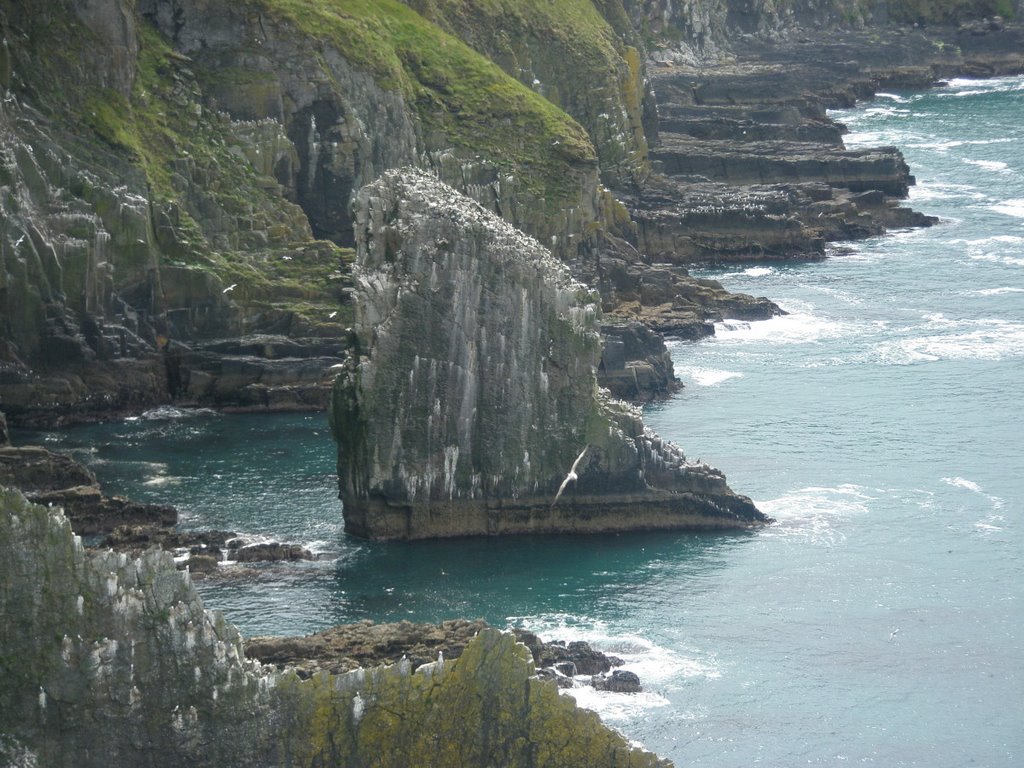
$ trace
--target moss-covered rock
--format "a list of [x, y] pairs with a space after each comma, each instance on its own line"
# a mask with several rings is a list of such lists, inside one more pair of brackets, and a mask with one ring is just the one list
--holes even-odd
[[559, 0], [547, 3], [534, 0], [474, 0], [468, 3], [451, 0], [408, 0], [408, 4], [501, 66], [503, 70], [574, 117], [586, 129], [596, 149], [604, 183], [614, 186], [630, 186], [647, 173], [646, 151], [647, 144], [643, 123], [645, 90], [639, 38], [629, 26], [619, 0], [611, 0], [598, 6], [588, 0]]
[[482, 765], [562, 768], [611, 766], [668, 767], [668, 763], [635, 748], [549, 684], [534, 680], [531, 653], [510, 635], [484, 629], [458, 660], [429, 665], [412, 675], [407, 663], [335, 676], [321, 673], [306, 681], [291, 672], [279, 673], [244, 659], [241, 637], [220, 614], [205, 611], [187, 573], [176, 570], [170, 554], [151, 552], [134, 561], [113, 552], [87, 554], [59, 511], [29, 504], [18, 492], [0, 489], [0, 673], [0, 758], [6, 765], [89, 766], [366, 766], [434, 766], [442, 768]]
[[[2, 388], [9, 415], [19, 423], [50, 423], [145, 407], [194, 391], [177, 381], [188, 376], [166, 352], [204, 339], [272, 332], [297, 338], [334, 336], [339, 342], [327, 367], [340, 361], [342, 330], [350, 319], [348, 267], [352, 253], [330, 242], [314, 240], [306, 213], [290, 199], [299, 154], [279, 121], [238, 121], [212, 107], [190, 62], [139, 15], [139, 4], [118, 0], [84, 4], [61, 2], [31, 7], [0, 1], [0, 16], [10, 68], [9, 91], [0, 106], [0, 289], [0, 363], [9, 371]], [[299, 396], [302, 407], [324, 407], [323, 386], [319, 397]], [[216, 367], [205, 366], [195, 377], [217, 376]], [[287, 406], [287, 396], [279, 392], [268, 399]]]

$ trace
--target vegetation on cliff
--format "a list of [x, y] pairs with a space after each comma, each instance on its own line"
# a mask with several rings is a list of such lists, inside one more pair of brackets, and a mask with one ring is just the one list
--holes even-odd
[[369, 71], [383, 88], [400, 91], [421, 118], [427, 147], [449, 145], [497, 164], [504, 171], [523, 176], [529, 191], [547, 198], [553, 209], [571, 202], [580, 192], [565, 172], [575, 164], [594, 164], [597, 160], [591, 141], [583, 129], [557, 106], [506, 75], [499, 67], [398, 0], [259, 0], [259, 5], [269, 13], [286, 18], [309, 37], [335, 47], [356, 66]]
[[633, 184], [647, 172], [646, 153], [647, 142], [643, 123], [645, 94], [638, 37], [628, 23], [619, 0], [596, 5], [588, 0], [561, 0], [552, 3], [535, 0], [408, 0], [408, 4], [427, 18], [458, 37], [502, 67], [504, 71], [573, 116], [586, 129], [597, 150], [602, 176], [606, 183], [618, 186]]
[[186, 572], [177, 571], [169, 554], [151, 551], [135, 561], [114, 552], [86, 553], [59, 511], [27, 503], [17, 491], [0, 489], [0, 647], [0, 764], [63, 766], [306, 766], [434, 766], [438, 768], [491, 765], [528, 768], [594, 768], [600, 766], [668, 768], [669, 763], [630, 746], [623, 737], [602, 725], [594, 713], [579, 709], [552, 684], [535, 680], [531, 652], [509, 635], [485, 629], [466, 647], [460, 659], [429, 665], [412, 674], [407, 664], [301, 679], [292, 672], [279, 673], [245, 660], [240, 635], [219, 613], [206, 612]]

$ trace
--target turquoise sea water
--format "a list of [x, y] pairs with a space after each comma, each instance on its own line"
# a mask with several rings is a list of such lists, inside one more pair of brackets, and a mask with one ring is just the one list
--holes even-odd
[[1019, 398], [1024, 372], [1024, 78], [961, 81], [925, 94], [892, 94], [838, 116], [851, 127], [847, 145], [900, 145], [919, 180], [910, 204], [943, 220], [941, 225], [842, 247], [823, 263], [767, 265], [702, 272], [737, 290], [770, 296], [791, 313], [766, 322], [724, 322], [713, 340], [671, 345], [683, 392], [647, 410], [649, 425], [696, 456], [723, 469], [734, 486], [779, 520], [760, 532], [736, 535], [657, 534], [370, 545], [344, 536], [335, 492], [333, 448], [322, 416], [207, 416], [101, 425], [30, 436], [80, 453], [113, 491], [181, 506], [185, 527], [216, 527], [306, 543], [325, 556], [316, 563], [263, 569], [257, 579], [222, 579], [200, 586], [210, 607], [220, 608], [247, 633], [305, 633], [344, 621], [483, 617], [500, 626], [517, 624], [563, 639], [586, 639], [625, 658], [646, 684], [639, 696], [578, 690], [576, 696], [631, 738], [687, 767], [842, 765], [1006, 768], [1024, 763], [1024, 412]]

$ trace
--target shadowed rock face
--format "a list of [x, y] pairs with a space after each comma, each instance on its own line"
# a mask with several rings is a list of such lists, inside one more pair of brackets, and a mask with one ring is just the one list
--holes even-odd
[[106, 496], [101, 490], [94, 474], [86, 467], [67, 455], [54, 453], [41, 446], [20, 446], [0, 445], [0, 486], [18, 488], [31, 500], [43, 505], [62, 507], [80, 535], [88, 535], [110, 531], [118, 526], [127, 524], [142, 525], [171, 526], [177, 522], [177, 511], [171, 506], [133, 502], [121, 496]]
[[206, 612], [187, 574], [176, 570], [170, 554], [150, 552], [135, 560], [114, 552], [85, 552], [60, 511], [29, 504], [18, 492], [0, 489], [0, 693], [0, 765], [63, 767], [194, 766], [201, 768], [265, 766], [436, 766], [502, 765], [511, 768], [631, 766], [670, 768], [670, 763], [635, 748], [550, 684], [530, 679], [534, 669], [529, 650], [510, 636], [485, 627], [465, 646], [458, 660], [424, 665], [414, 675], [407, 660], [384, 668], [355, 670], [343, 675], [318, 674], [305, 681], [289, 670], [282, 674], [245, 659], [240, 635], [219, 613]]
[[[597, 532], [617, 530], [748, 526], [766, 521], [749, 500], [731, 493], [717, 469], [687, 463], [682, 453], [645, 429], [638, 411], [599, 394], [594, 373], [600, 358], [598, 297], [579, 283], [539, 244], [428, 175], [412, 170], [388, 174], [360, 191], [356, 203], [358, 313], [355, 344], [362, 356], [336, 383], [331, 420], [339, 445], [339, 475], [348, 532], [383, 539], [535, 532]], [[560, 486], [573, 466], [578, 477], [558, 495]]]

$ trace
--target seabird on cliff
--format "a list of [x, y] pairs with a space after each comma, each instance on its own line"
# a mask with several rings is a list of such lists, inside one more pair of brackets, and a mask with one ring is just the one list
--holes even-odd
[[552, 510], [557, 503], [560, 497], [565, 490], [569, 483], [578, 479], [577, 470], [579, 464], [589, 448], [589, 443], [578, 456], [574, 462], [569, 472], [561, 484], [556, 494], [556, 496], [552, 504]]

